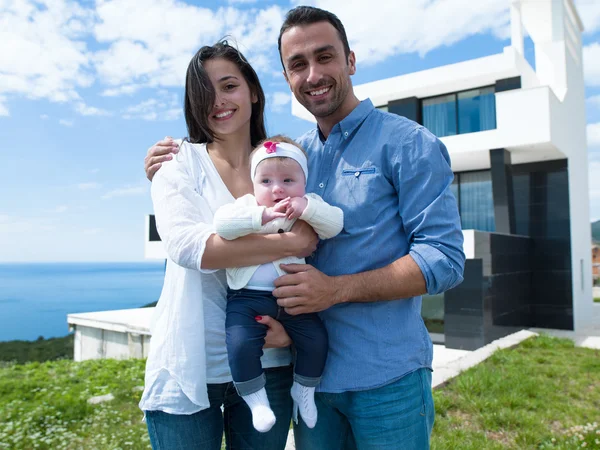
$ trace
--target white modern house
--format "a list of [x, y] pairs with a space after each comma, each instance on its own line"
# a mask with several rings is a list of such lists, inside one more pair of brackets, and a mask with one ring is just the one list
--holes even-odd
[[[472, 350], [523, 327], [583, 331], [600, 317], [592, 298], [592, 276], [585, 107], [581, 35], [583, 27], [572, 0], [508, 0], [511, 8], [511, 44], [499, 54], [368, 83], [353, 87], [359, 99], [370, 98], [378, 108], [410, 118], [430, 129], [448, 148], [455, 177], [452, 187], [460, 210], [467, 258], [464, 283], [440, 296], [423, 298], [423, 315], [435, 341], [444, 342], [446, 347]], [[116, 355], [120, 357], [145, 355], [150, 337], [149, 326], [152, 307], [144, 311], [96, 313], [69, 316], [69, 322], [76, 331], [75, 359]], [[146, 217], [145, 258], [165, 260], [166, 256], [152, 215]], [[292, 98], [292, 114], [314, 122], [313, 116]], [[531, 39], [535, 55], [533, 68], [524, 56], [525, 38]]]

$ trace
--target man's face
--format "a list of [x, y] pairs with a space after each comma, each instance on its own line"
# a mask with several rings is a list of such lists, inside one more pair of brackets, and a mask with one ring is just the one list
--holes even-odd
[[347, 59], [342, 42], [335, 28], [328, 22], [320, 22], [309, 25], [292, 27], [283, 34], [281, 40], [281, 55], [285, 69], [284, 75], [296, 99], [310, 112], [318, 119], [322, 119], [340, 116], [338, 120], [346, 116], [351, 110], [347, 105], [350, 101], [352, 87], [350, 78], [355, 72], [355, 59], [353, 51]]

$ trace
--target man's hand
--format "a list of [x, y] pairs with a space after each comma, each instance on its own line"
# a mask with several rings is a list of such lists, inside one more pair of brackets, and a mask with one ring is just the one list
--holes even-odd
[[302, 264], [282, 264], [281, 267], [287, 274], [276, 279], [274, 283], [276, 287], [272, 294], [277, 298], [278, 305], [284, 308], [287, 313], [293, 315], [317, 312], [322, 311], [342, 301], [341, 294], [337, 287], [336, 278], [328, 276], [324, 274], [310, 265]]
[[292, 342], [289, 336], [286, 332], [281, 323], [269, 316], [258, 316], [254, 319], [259, 323], [266, 325], [268, 328], [265, 340], [264, 348], [281, 348], [290, 346]]
[[144, 161], [144, 169], [147, 177], [151, 182], [157, 170], [161, 168], [162, 162], [167, 161], [172, 159], [174, 154], [178, 153], [179, 149], [178, 145], [173, 140], [171, 137], [165, 137], [164, 139], [158, 142], [148, 149], [148, 151]]
[[297, 252], [293, 252], [293, 256], [300, 258], [304, 258], [309, 256], [316, 250], [319, 239], [313, 228], [304, 221], [298, 220], [293, 225], [289, 233], [299, 244]]
[[305, 197], [294, 197], [291, 198], [287, 207], [286, 214], [287, 219], [290, 220], [299, 218], [307, 207], [308, 201]]
[[290, 200], [289, 196], [271, 207], [266, 207], [263, 212], [262, 219], [262, 226], [269, 222], [277, 218], [286, 216], [286, 210], [288, 206]]

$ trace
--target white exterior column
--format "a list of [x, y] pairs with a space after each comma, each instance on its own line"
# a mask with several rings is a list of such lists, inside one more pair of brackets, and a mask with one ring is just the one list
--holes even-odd
[[523, 28], [521, 16], [520, 4], [520, 0], [514, 0], [511, 4], [510, 8], [511, 20], [511, 46], [522, 55], [524, 55], [524, 45]]

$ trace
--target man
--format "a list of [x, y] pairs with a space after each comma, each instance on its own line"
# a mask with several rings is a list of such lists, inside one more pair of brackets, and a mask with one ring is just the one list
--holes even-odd
[[[343, 25], [334, 14], [316, 8], [301, 6], [289, 11], [280, 32], [279, 49], [284, 75], [296, 99], [315, 116], [318, 127], [297, 140], [309, 153], [309, 174], [307, 191], [317, 193], [326, 201], [344, 210], [345, 225], [341, 235], [321, 243], [310, 264], [282, 266], [287, 273], [276, 281], [274, 295], [289, 314], [320, 312], [329, 334], [329, 355], [317, 395], [318, 419], [315, 428], [309, 430], [302, 421], [295, 427], [296, 445], [299, 450], [366, 449], [428, 449], [434, 417], [431, 383], [432, 344], [421, 317], [421, 295], [440, 293], [461, 283], [464, 264], [460, 223], [456, 202], [449, 189], [453, 176], [447, 151], [443, 144], [423, 127], [405, 118], [376, 110], [370, 100], [358, 101], [349, 78], [356, 72], [356, 57], [350, 49]], [[150, 153], [146, 164], [147, 172], [151, 162]]]
[[[356, 71], [356, 56], [350, 50], [343, 25], [335, 15], [315, 8], [299, 6], [288, 13], [279, 35], [279, 50], [285, 77], [296, 99], [316, 117], [318, 127], [297, 140], [308, 150], [310, 169], [307, 190], [321, 195], [326, 201], [343, 209], [345, 217], [345, 231], [337, 237], [321, 243], [310, 265], [284, 268], [289, 274], [276, 281], [275, 295], [279, 304], [292, 314], [320, 311], [330, 338], [329, 354], [318, 397], [318, 423], [312, 431], [302, 423], [297, 427], [296, 442], [299, 449], [374, 448], [427, 449], [434, 415], [431, 388], [432, 345], [421, 317], [421, 294], [443, 292], [461, 282], [464, 262], [460, 224], [456, 203], [449, 190], [453, 177], [447, 152], [443, 144], [424, 128], [404, 118], [376, 110], [370, 100], [360, 102], [354, 94], [350, 78]], [[345, 435], [349, 439], [345, 445], [340, 438]]]

